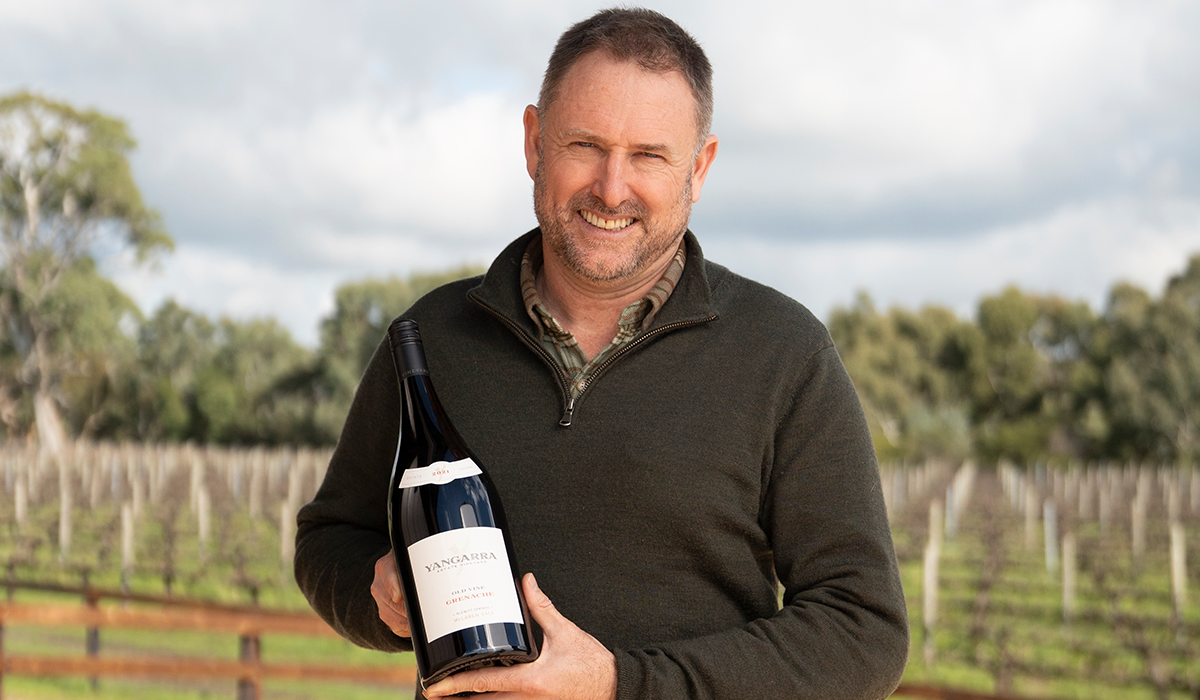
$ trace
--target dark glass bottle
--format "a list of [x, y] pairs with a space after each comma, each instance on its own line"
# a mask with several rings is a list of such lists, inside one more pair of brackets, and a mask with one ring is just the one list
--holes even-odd
[[448, 419], [431, 384], [419, 330], [414, 320], [396, 319], [389, 328], [388, 336], [397, 372], [401, 399], [400, 438], [389, 491], [389, 532], [404, 596], [422, 688], [456, 672], [484, 666], [505, 665], [537, 659], [538, 650], [530, 633], [531, 624], [519, 581], [507, 525], [496, 489]]

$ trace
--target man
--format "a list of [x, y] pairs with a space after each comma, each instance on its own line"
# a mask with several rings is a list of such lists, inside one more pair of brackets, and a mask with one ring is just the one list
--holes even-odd
[[[491, 473], [506, 507], [518, 565], [535, 574], [522, 581], [534, 620], [545, 631], [541, 657], [531, 664], [458, 673], [425, 691], [432, 698], [471, 690], [524, 698], [883, 698], [895, 687], [906, 660], [908, 639], [905, 612], [869, 434], [853, 389], [824, 327], [796, 302], [705, 260], [686, 223], [718, 150], [711, 126], [711, 68], [695, 40], [663, 15], [639, 9], [603, 11], [567, 31], [554, 49], [539, 99], [524, 115], [526, 157], [540, 227], [511, 243], [484, 276], [436, 289], [404, 314], [420, 322], [432, 376], [449, 415]], [[408, 649], [408, 625], [388, 543], [384, 504], [399, 418], [399, 392], [385, 342], [367, 368], [322, 489], [300, 515], [296, 577], [315, 609], [340, 632], [360, 645], [387, 650]]]

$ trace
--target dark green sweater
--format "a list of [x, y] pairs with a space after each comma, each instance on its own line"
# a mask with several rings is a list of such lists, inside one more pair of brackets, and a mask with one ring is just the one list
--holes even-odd
[[[800, 303], [703, 260], [700, 247], [689, 232], [685, 274], [649, 329], [604, 369], [576, 402], [570, 428], [558, 425], [567, 401], [558, 373], [536, 346], [536, 328], [523, 307], [518, 282], [520, 258], [533, 231], [510, 245], [483, 277], [448, 284], [418, 301], [404, 316], [419, 321], [435, 388], [454, 424], [491, 474], [504, 501], [520, 570], [533, 572], [560, 612], [615, 652], [619, 698], [822, 698], [885, 698], [896, 685], [907, 659], [906, 614], [871, 441], [856, 394], [825, 328]], [[316, 611], [346, 637], [365, 647], [394, 651], [410, 648], [383, 625], [369, 591], [375, 561], [388, 551], [385, 499], [399, 424], [399, 397], [393, 365], [384, 341], [365, 372], [322, 488], [299, 515], [295, 577]], [[784, 587], [783, 609], [777, 604], [776, 575]]]

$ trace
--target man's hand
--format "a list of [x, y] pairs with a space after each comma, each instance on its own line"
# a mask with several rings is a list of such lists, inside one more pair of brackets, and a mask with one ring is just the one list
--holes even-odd
[[544, 639], [539, 659], [530, 663], [468, 671], [450, 676], [427, 689], [424, 694], [429, 698], [444, 697], [468, 691], [495, 693], [495, 700], [570, 698], [574, 700], [613, 700], [616, 695], [616, 676], [615, 657], [600, 642], [561, 615], [537, 585], [533, 574], [526, 574], [522, 581], [526, 600], [533, 618], [544, 630]]
[[389, 550], [387, 554], [379, 559], [375, 564], [374, 578], [370, 590], [377, 604], [380, 618], [396, 635], [407, 638], [411, 637], [411, 633], [395, 562], [393, 551]]

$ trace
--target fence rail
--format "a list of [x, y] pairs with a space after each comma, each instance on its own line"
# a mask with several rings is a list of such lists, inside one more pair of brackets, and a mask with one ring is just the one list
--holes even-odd
[[97, 676], [189, 678], [227, 678], [253, 680], [268, 678], [299, 680], [354, 681], [405, 684], [415, 683], [415, 668], [388, 668], [356, 667], [303, 664], [268, 664], [192, 658], [182, 659], [59, 657], [24, 655], [7, 655], [3, 657], [3, 672], [20, 675], [41, 676]]
[[[11, 580], [4, 583], [11, 593], [16, 587], [80, 595], [84, 605], [0, 603], [0, 700], [3, 696], [4, 675], [109, 677], [238, 679], [238, 700], [257, 700], [261, 695], [261, 683], [265, 678], [278, 679], [365, 682], [411, 686], [415, 681], [415, 667], [380, 667], [298, 663], [261, 663], [260, 638], [263, 634], [338, 637], [326, 623], [312, 613], [228, 605], [202, 601], [125, 593], [92, 588]], [[188, 657], [160, 658], [100, 657], [99, 633], [104, 627], [164, 631], [224, 632], [239, 635], [242, 658], [236, 661]], [[13, 624], [41, 627], [87, 627], [86, 657], [69, 657], [6, 654], [3, 645], [4, 626]], [[156, 604], [154, 609], [139, 608], [99, 607], [98, 601], [105, 598]]]
[[0, 623], [25, 624], [35, 626], [68, 626], [129, 628], [164, 631], [193, 631], [232, 632], [244, 636], [256, 636], [267, 633], [336, 637], [336, 633], [320, 618], [312, 614], [261, 610], [231, 612], [219, 610], [201, 609], [124, 610], [120, 608], [41, 604], [0, 603]]

